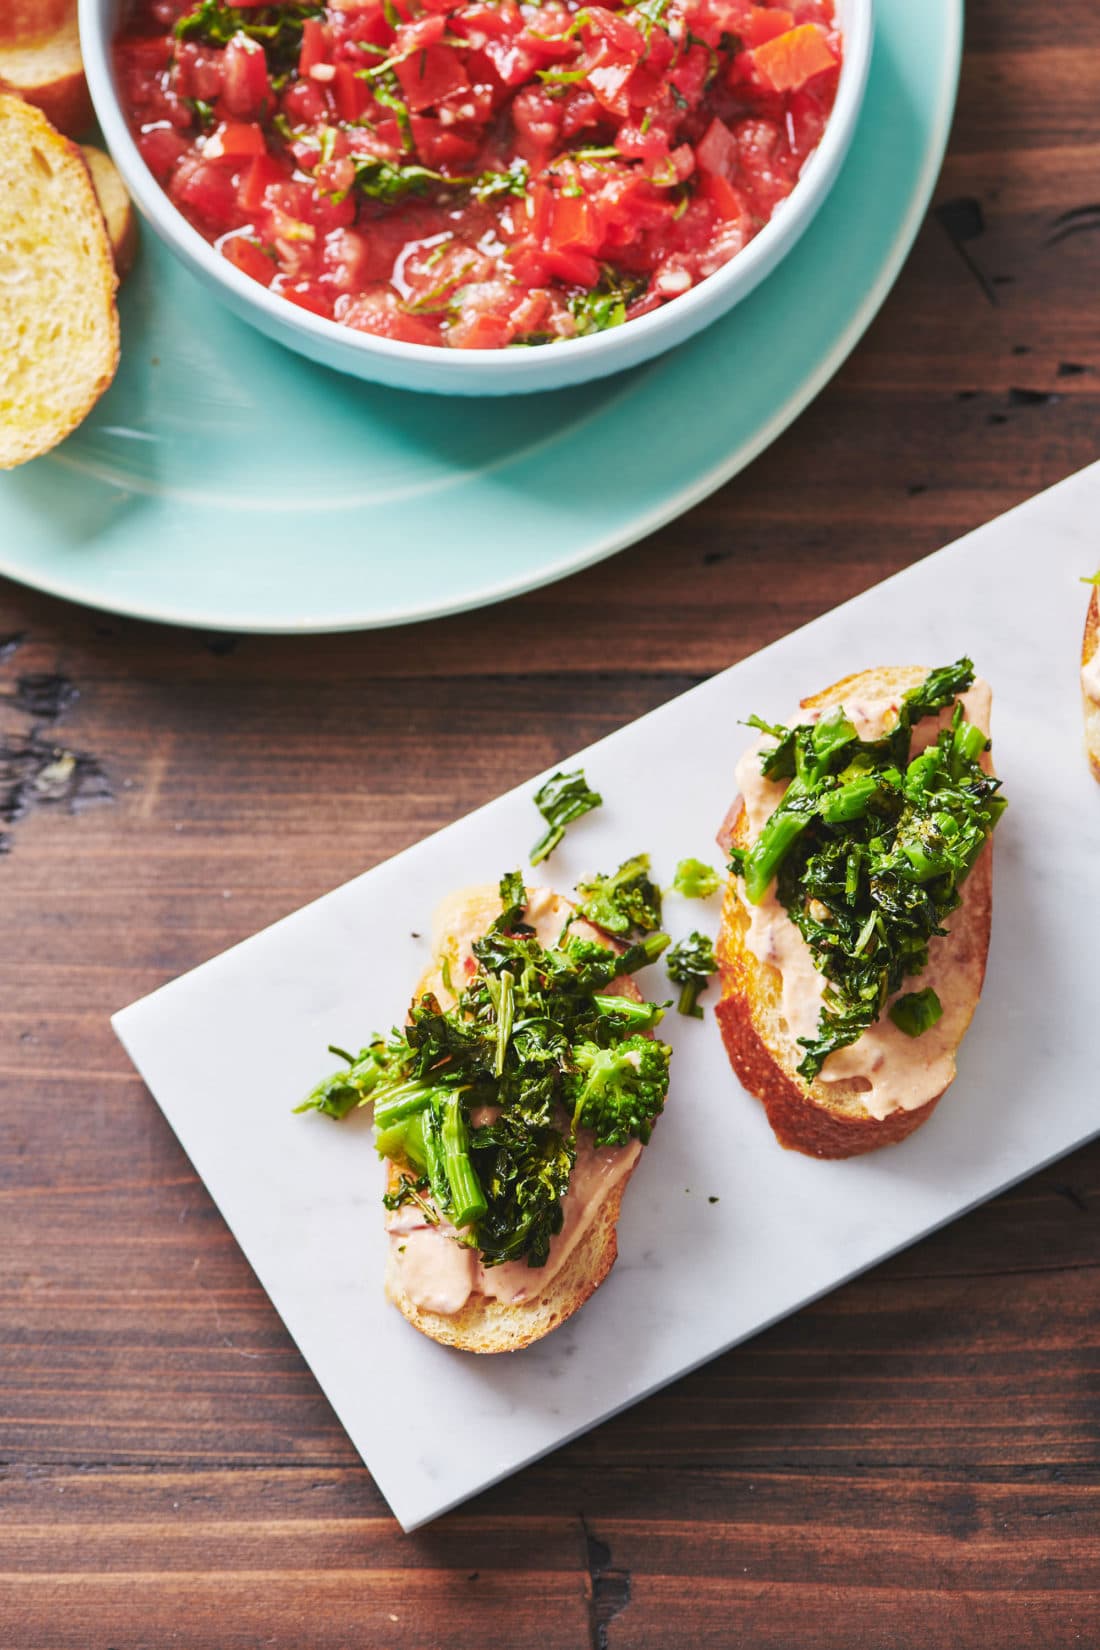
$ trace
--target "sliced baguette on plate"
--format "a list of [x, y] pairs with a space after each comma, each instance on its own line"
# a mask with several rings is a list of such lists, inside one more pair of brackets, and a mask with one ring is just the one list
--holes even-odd
[[0, 42], [0, 91], [16, 95], [40, 109], [57, 129], [71, 137], [78, 137], [91, 126], [94, 116], [86, 81], [80, 47], [75, 0], [65, 7], [62, 17], [51, 1], [38, 29], [32, 36], [22, 33], [16, 38]]
[[1100, 783], [1100, 585], [1093, 588], [1087, 614], [1082, 649], [1082, 693], [1086, 743], [1086, 747], [1093, 775]]
[[133, 264], [139, 242], [136, 212], [118, 171], [110, 157], [102, 150], [90, 145], [82, 145], [82, 151], [106, 225], [116, 268], [120, 280], [125, 278]]
[[119, 326], [115, 300], [117, 281], [109, 237], [86, 164], [78, 147], [57, 133], [39, 110], [15, 97], [0, 95], [0, 355], [6, 364], [0, 391], [0, 469], [13, 468], [53, 448], [81, 422], [113, 380], [119, 357]]
[[[948, 937], [931, 942], [931, 955], [953, 987], [936, 1031], [935, 1060], [919, 1039], [909, 1040], [883, 1017], [869, 1032], [826, 1062], [811, 1081], [797, 1071], [805, 1053], [785, 1012], [783, 959], [787, 957], [787, 980], [803, 976], [820, 990], [823, 981], [813, 971], [809, 947], [772, 892], [765, 915], [775, 931], [771, 949], [780, 966], [757, 955], [752, 946], [754, 917], [737, 878], [732, 877], [726, 893], [717, 948], [722, 997], [716, 1012], [728, 1056], [743, 1087], [762, 1101], [773, 1130], [782, 1146], [820, 1158], [845, 1158], [901, 1141], [929, 1118], [955, 1074], [955, 1057], [981, 995], [989, 943], [992, 902], [992, 841], [987, 840], [962, 888], [962, 905], [950, 916]], [[839, 705], [854, 716], [856, 706], [898, 705], [903, 694], [923, 681], [927, 672], [918, 668], [886, 668], [849, 677], [800, 703], [806, 720], [816, 721]], [[906, 1104], [868, 1104], [891, 1063], [911, 1057], [928, 1065], [920, 1083], [907, 1080]], [[718, 840], [728, 849], [750, 850], [754, 838], [744, 798], [736, 799]], [[871, 1081], [859, 1071], [862, 1044], [868, 1063], [879, 1061]], [[905, 982], [905, 991], [917, 990], [927, 981], [919, 976]], [[929, 739], [944, 722], [929, 722]], [[758, 770], [758, 746], [749, 755]], [[980, 711], [971, 718], [983, 725]]]

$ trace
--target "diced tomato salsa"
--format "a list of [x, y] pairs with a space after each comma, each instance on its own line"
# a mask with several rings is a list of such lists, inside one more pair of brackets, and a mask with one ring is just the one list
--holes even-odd
[[685, 293], [736, 255], [770, 220], [820, 141], [835, 95], [843, 49], [831, 0], [640, 0], [604, 6], [569, 0], [343, 0], [341, 5], [209, 0], [135, 0], [115, 48], [121, 101], [146, 163], [190, 222], [238, 268], [295, 304], [358, 330], [409, 342], [467, 348], [537, 344], [592, 333], [644, 314]]

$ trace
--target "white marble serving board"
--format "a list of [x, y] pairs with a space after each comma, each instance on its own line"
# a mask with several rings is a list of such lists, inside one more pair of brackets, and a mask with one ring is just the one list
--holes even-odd
[[[759, 1107], [733, 1080], [710, 1008], [702, 1024], [669, 1014], [664, 1027], [675, 1046], [671, 1100], [625, 1198], [618, 1265], [588, 1305], [563, 1328], [524, 1354], [481, 1358], [444, 1349], [416, 1333], [382, 1297], [381, 1173], [365, 1116], [340, 1124], [290, 1108], [333, 1063], [327, 1043], [356, 1047], [401, 1019], [426, 955], [432, 908], [450, 889], [520, 865], [540, 829], [530, 782], [119, 1013], [113, 1023], [402, 1526], [413, 1529], [955, 1217], [1100, 1131], [1096, 1046], [1100, 793], [1083, 760], [1077, 665], [1087, 592], [1078, 579], [1100, 563], [1100, 464], [736, 666], [577, 756], [606, 805], [574, 826], [548, 867], [558, 888], [644, 848], [665, 883], [686, 854], [717, 863], [714, 835], [729, 803], [747, 714], [789, 718], [798, 697], [860, 668], [887, 663], [942, 664], [968, 651], [994, 686], [994, 751], [1011, 805], [997, 834], [995, 918], [986, 988], [951, 1091], [930, 1122], [906, 1143], [851, 1162], [820, 1163], [779, 1149]], [[716, 905], [667, 898], [666, 924], [675, 936], [717, 923]], [[380, 1394], [400, 1391], [405, 1409], [439, 1425], [398, 1426]], [[668, 995], [659, 972], [650, 993]]]

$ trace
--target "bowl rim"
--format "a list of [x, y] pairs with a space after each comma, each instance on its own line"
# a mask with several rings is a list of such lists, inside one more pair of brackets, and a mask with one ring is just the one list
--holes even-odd
[[123, 0], [79, 0], [78, 13], [81, 46], [90, 94], [106, 143], [136, 204], [171, 250], [244, 307], [259, 311], [276, 330], [289, 329], [324, 350], [329, 365], [337, 365], [330, 352], [349, 353], [411, 368], [409, 388], [428, 368], [459, 379], [476, 366], [478, 378], [525, 378], [569, 371], [563, 360], [576, 363], [578, 382], [592, 375], [597, 361], [629, 351], [635, 360], [650, 358], [704, 326], [748, 294], [790, 250], [827, 195], [849, 146], [862, 106], [874, 44], [876, 0], [833, 0], [843, 17], [844, 54], [836, 99], [822, 140], [808, 160], [793, 190], [754, 239], [717, 271], [684, 294], [641, 317], [600, 333], [558, 341], [564, 348], [530, 351], [499, 349], [468, 351], [396, 340], [358, 331], [298, 306], [237, 270], [187, 219], [149, 169], [123, 116], [116, 89], [111, 48]]

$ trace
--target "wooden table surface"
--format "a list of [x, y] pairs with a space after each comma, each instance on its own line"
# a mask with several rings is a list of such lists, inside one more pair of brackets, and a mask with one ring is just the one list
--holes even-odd
[[[0, 1643], [4, 1650], [351, 1650], [728, 1650], [941, 1650], [1100, 1643], [1098, 1433], [1100, 1148], [1073, 1157], [414, 1536], [403, 1536], [108, 1025], [109, 1012], [1093, 459], [1100, 436], [1100, 22], [1094, 0], [973, 0], [959, 114], [935, 209], [885, 310], [834, 384], [753, 469], [645, 544], [565, 583], [490, 611], [389, 634], [297, 641], [210, 637], [118, 621], [8, 586], [0, 589], [0, 896], [4, 936], [0, 1014]], [[714, 729], [716, 760], [728, 761], [733, 730]]]

